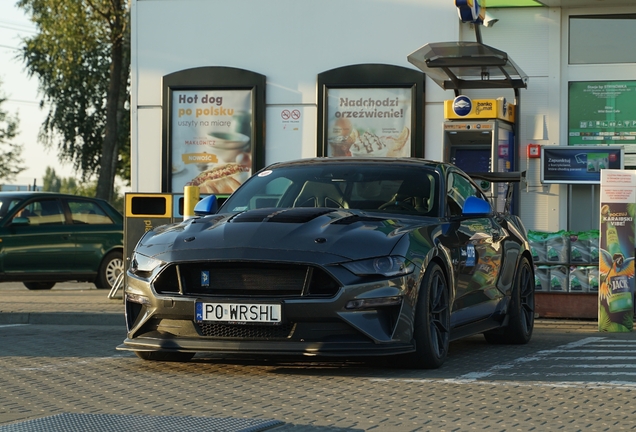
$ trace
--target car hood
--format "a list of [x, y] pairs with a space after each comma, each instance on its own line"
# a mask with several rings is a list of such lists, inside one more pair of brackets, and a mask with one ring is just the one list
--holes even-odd
[[136, 249], [139, 253], [169, 262], [192, 261], [205, 259], [313, 262], [324, 264], [389, 255], [401, 238], [408, 232], [418, 227], [440, 222], [433, 218], [420, 217], [414, 218], [373, 214], [352, 210], [317, 208], [291, 208], [287, 209], [258, 209], [238, 213], [215, 215], [192, 219], [176, 224], [161, 226], [147, 233], [140, 241]]

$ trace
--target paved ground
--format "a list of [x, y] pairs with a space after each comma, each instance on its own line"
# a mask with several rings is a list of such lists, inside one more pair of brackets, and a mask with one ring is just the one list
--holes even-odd
[[[277, 432], [400, 431], [430, 430], [439, 431], [607, 431], [636, 430], [636, 333], [616, 334], [599, 333], [593, 321], [538, 320], [531, 344], [521, 346], [488, 345], [480, 335], [452, 343], [449, 357], [443, 368], [432, 371], [405, 370], [377, 362], [302, 362], [265, 359], [239, 359], [200, 354], [188, 363], [144, 362], [127, 352], [119, 352], [114, 349], [125, 337], [121, 300], [107, 299], [108, 292], [86, 284], [62, 284], [49, 291], [28, 291], [19, 284], [0, 284], [0, 432], [54, 430], [121, 430], [166, 431], [171, 421], [179, 423], [173, 430], [237, 430], [207, 425], [186, 428], [186, 422], [203, 422], [218, 419], [236, 419], [279, 422], [266, 429]], [[50, 421], [56, 415], [101, 422], [102, 429], [84, 427], [52, 429]], [[166, 416], [158, 426], [144, 426], [140, 421], [154, 420]], [[122, 420], [137, 422], [135, 427], [121, 428]], [[50, 422], [27, 429], [28, 421]]]
[[124, 325], [123, 312], [123, 302], [121, 296], [121, 291], [117, 293], [118, 298], [112, 299], [108, 298], [109, 291], [95, 288], [94, 284], [69, 282], [58, 284], [50, 290], [38, 290], [34, 291], [26, 289], [22, 283], [0, 283], [0, 324], [47, 324]]

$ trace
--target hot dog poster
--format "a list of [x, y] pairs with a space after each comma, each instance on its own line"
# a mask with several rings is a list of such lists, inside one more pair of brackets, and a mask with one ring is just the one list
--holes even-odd
[[380, 157], [406, 157], [411, 155], [412, 94], [411, 88], [358, 88], [336, 89], [330, 88], [327, 94], [327, 119], [328, 123], [327, 138], [328, 145], [327, 156]]
[[202, 194], [230, 194], [250, 176], [252, 167], [252, 90], [173, 90], [171, 94], [171, 157], [171, 183], [172, 191], [181, 191], [187, 185], [198, 185]]

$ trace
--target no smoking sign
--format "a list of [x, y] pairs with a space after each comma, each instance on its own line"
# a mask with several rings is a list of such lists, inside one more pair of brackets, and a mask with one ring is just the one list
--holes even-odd
[[300, 110], [296, 109], [292, 110], [285, 109], [281, 112], [281, 116], [283, 120], [299, 120], [301, 116], [301, 114]]

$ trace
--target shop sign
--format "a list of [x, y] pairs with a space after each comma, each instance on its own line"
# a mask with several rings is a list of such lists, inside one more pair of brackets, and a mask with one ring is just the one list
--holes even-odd
[[611, 169], [624, 169], [624, 151], [623, 146], [541, 146], [541, 183], [587, 184], [600, 184], [602, 170]]
[[511, 123], [515, 121], [515, 104], [511, 104], [507, 99], [502, 97], [495, 99], [471, 99], [463, 94], [454, 99], [444, 101], [444, 114], [446, 119], [451, 120], [455, 120], [460, 119], [464, 120], [473, 119], [499, 119], [507, 121]]
[[603, 144], [626, 145], [636, 144], [636, 81], [588, 81], [584, 82], [569, 82], [568, 145], [594, 145]]

